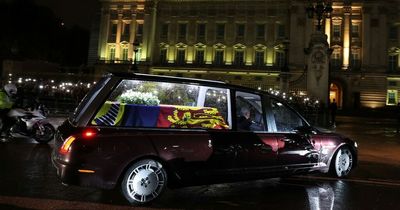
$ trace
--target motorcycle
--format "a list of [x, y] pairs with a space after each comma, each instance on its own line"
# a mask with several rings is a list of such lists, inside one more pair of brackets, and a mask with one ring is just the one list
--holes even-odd
[[47, 109], [43, 105], [39, 105], [35, 110], [29, 111], [20, 108], [16, 108], [12, 109], [8, 112], [8, 116], [16, 121], [11, 127], [8, 132], [11, 137], [16, 137], [17, 134], [33, 138], [39, 143], [47, 143], [54, 138], [55, 130], [54, 126], [46, 120], [46, 116], [48, 113]]

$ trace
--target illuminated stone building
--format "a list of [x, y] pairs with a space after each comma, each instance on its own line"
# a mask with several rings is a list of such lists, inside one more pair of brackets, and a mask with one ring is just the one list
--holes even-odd
[[[100, 0], [102, 4], [98, 34], [96, 72], [115, 69], [126, 70], [135, 58], [141, 72], [147, 73], [221, 80], [240, 85], [263, 89], [286, 89], [291, 92], [302, 93], [306, 90], [307, 55], [305, 51], [309, 44], [310, 36], [316, 28], [316, 20], [308, 18], [305, 9], [310, 1], [269, 0], [115, 0]], [[372, 108], [398, 104], [400, 92], [400, 0], [383, 1], [375, 0], [365, 1], [333, 1], [333, 11], [330, 18], [323, 19], [323, 29], [327, 35], [332, 52], [330, 60], [330, 97], [336, 99], [340, 107], [349, 108], [368, 107]], [[281, 79], [285, 74], [288, 79], [286, 83]]]

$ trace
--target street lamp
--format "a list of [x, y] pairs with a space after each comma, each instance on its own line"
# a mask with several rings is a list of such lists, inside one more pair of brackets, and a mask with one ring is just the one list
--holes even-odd
[[332, 3], [328, 0], [329, 1], [321, 0], [317, 0], [316, 4], [314, 4], [311, 0], [309, 4], [310, 5], [306, 8], [306, 12], [309, 18], [314, 18], [314, 14], [315, 14], [318, 22], [317, 29], [319, 31], [321, 31], [322, 26], [322, 22], [323, 18], [330, 18], [331, 16], [332, 10], [333, 12]]
[[133, 45], [134, 57], [133, 62], [131, 67], [131, 71], [132, 69], [133, 73], [138, 72], [137, 61], [136, 56], [137, 58], [138, 46], [140, 46], [140, 43], [136, 40], [131, 44]]

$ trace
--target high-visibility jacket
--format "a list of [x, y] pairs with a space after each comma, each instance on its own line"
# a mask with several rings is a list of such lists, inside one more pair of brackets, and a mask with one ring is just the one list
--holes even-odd
[[13, 104], [12, 102], [4, 91], [0, 91], [0, 109], [9, 109], [11, 108]]

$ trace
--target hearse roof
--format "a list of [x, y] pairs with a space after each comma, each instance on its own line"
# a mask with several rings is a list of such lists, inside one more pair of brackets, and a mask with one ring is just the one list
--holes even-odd
[[107, 74], [104, 76], [109, 77], [117, 77], [131, 79], [137, 78], [148, 79], [156, 80], [159, 79], [160, 81], [167, 80], [182, 82], [191, 83], [200, 83], [200, 84], [216, 86], [223, 87], [245, 91], [249, 91], [259, 93], [269, 94], [268, 92], [254, 89], [237, 85], [235, 85], [220, 81], [210, 80], [200, 79], [194, 78], [178, 77], [161, 75], [143, 74], [139, 73], [119, 72], [111, 72]]

